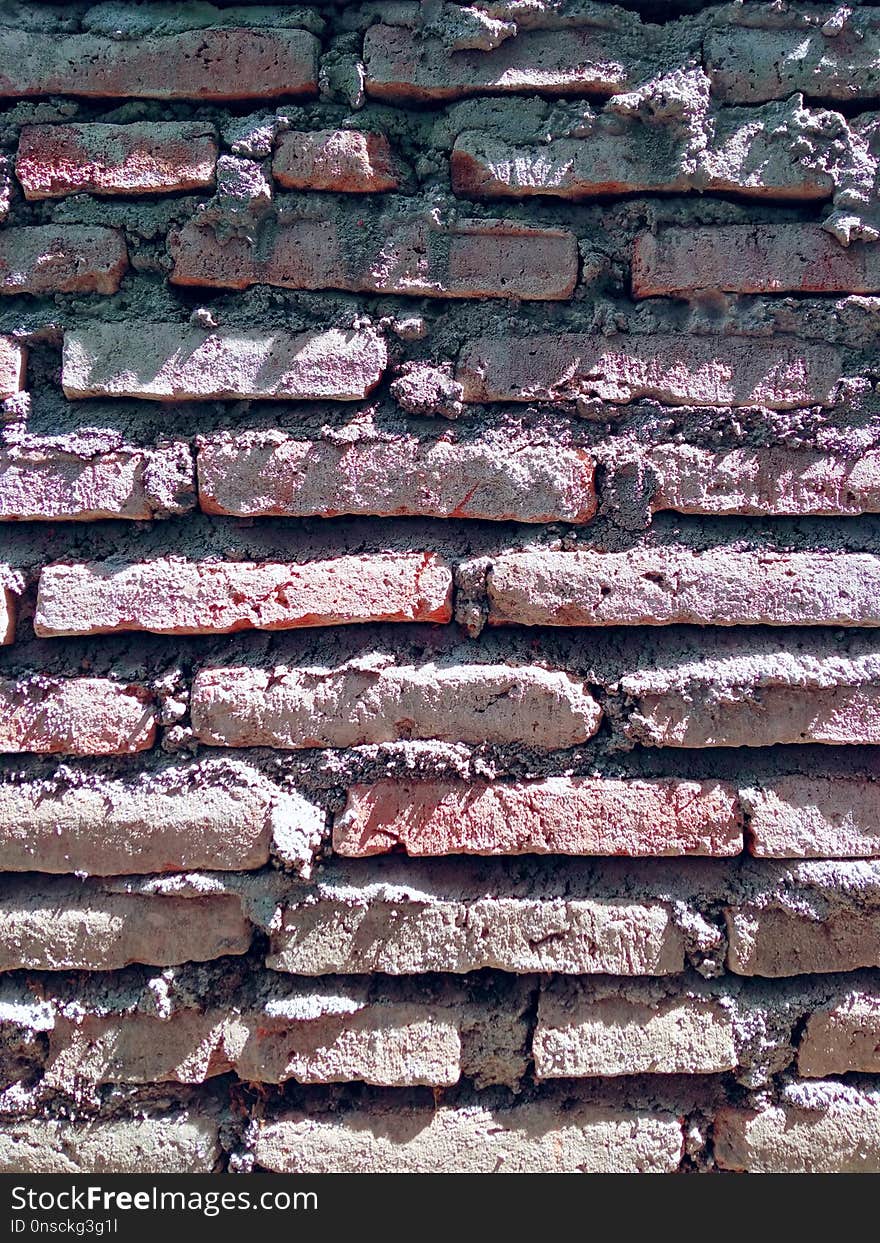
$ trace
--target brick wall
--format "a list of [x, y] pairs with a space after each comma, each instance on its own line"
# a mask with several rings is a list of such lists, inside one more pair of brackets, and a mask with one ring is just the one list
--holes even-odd
[[880, 608], [880, 197], [880, 10], [865, 6], [537, 3], [229, 6], [75, 2], [8, 6], [0, 82], [0, 1126], [0, 1171], [880, 1170]]

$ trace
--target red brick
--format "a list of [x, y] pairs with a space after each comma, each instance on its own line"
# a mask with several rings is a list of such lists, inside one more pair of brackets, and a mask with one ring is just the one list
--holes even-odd
[[338, 668], [270, 670], [241, 667], [202, 669], [194, 678], [191, 699], [191, 719], [196, 738], [209, 746], [263, 746], [291, 749], [377, 744], [407, 738], [514, 745], [523, 743], [544, 750], [575, 746], [595, 735], [602, 712], [583, 683], [565, 673], [532, 666], [461, 664], [446, 667], [433, 665], [413, 666], [391, 664], [362, 667], [357, 664]]
[[83, 192], [101, 195], [130, 194], [151, 194], [202, 188], [213, 185], [218, 149], [212, 124], [200, 123], [151, 122], [120, 125], [93, 123], [86, 124], [26, 126], [21, 132], [15, 169], [27, 199], [36, 200]]
[[759, 1109], [726, 1106], [716, 1113], [713, 1124], [715, 1160], [720, 1169], [770, 1174], [801, 1173], [815, 1174], [880, 1173], [880, 1104], [875, 1093], [832, 1082], [826, 1085], [826, 1095], [818, 1107], [768, 1103]]
[[335, 818], [333, 845], [339, 855], [362, 857], [400, 849], [415, 857], [453, 854], [496, 855], [539, 854], [657, 856], [696, 855], [731, 856], [743, 850], [741, 817], [735, 790], [716, 782], [560, 778], [523, 782], [406, 781], [398, 779], [351, 787], [344, 811]]
[[842, 515], [880, 512], [880, 452], [871, 450], [850, 458], [812, 450], [781, 447], [745, 448], [712, 450], [690, 445], [666, 444], [648, 450], [644, 459], [658, 481], [651, 507], [656, 511], [670, 509], [685, 513], [763, 515]]
[[367, 92], [371, 97], [403, 102], [445, 100], [491, 92], [549, 92], [566, 95], [613, 94], [625, 89], [634, 76], [637, 58], [624, 52], [627, 63], [621, 63], [622, 46], [619, 32], [598, 26], [523, 32], [492, 50], [453, 50], [441, 40], [424, 35], [423, 31], [378, 24], [367, 31], [364, 41]]
[[832, 404], [843, 365], [837, 351], [828, 345], [779, 336], [775, 339], [691, 336], [618, 334], [614, 336], [565, 334], [550, 336], [478, 338], [465, 347], [458, 361], [456, 378], [463, 384], [465, 402], [530, 402], [592, 398], [625, 403], [645, 397], [675, 405], [720, 406], [761, 406], [776, 409]]
[[27, 353], [26, 348], [11, 337], [0, 335], [0, 399], [12, 396], [21, 391], [24, 387]]
[[212, 333], [172, 323], [133, 324], [114, 322], [93, 324], [65, 332], [62, 379], [65, 395], [72, 398], [97, 397], [135, 397], [161, 401], [209, 400], [230, 398], [307, 400], [312, 399], [356, 400], [368, 394], [380, 381], [388, 358], [384, 340], [372, 329], [350, 330], [332, 328], [325, 331], [296, 333], [285, 330], [233, 329]]
[[228, 633], [252, 629], [271, 630], [368, 622], [451, 621], [452, 574], [450, 568], [434, 553], [340, 556], [331, 560], [306, 563], [192, 562], [170, 557], [131, 565], [115, 562], [46, 566], [40, 575], [34, 629], [39, 636], [86, 635], [135, 630], [164, 634]]
[[0, 294], [43, 294], [61, 292], [93, 292], [108, 294], [115, 293], [128, 266], [127, 250], [122, 234], [110, 228], [74, 225], [50, 225], [4, 229], [0, 234]]
[[272, 172], [276, 181], [286, 188], [353, 193], [371, 193], [395, 190], [399, 184], [398, 170], [389, 141], [384, 134], [350, 130], [319, 130], [309, 132], [292, 130], [281, 135], [273, 159]]
[[774, 293], [778, 292], [823, 293], [839, 292], [872, 293], [880, 290], [880, 249], [873, 245], [855, 242], [845, 248], [818, 224], [783, 223], [717, 226], [701, 228], [666, 228], [657, 233], [643, 233], [636, 239], [633, 257], [632, 280], [634, 296], [641, 297], [717, 289], [739, 293]]
[[62, 95], [87, 97], [215, 100], [271, 99], [277, 96], [317, 96], [318, 40], [304, 30], [227, 28], [191, 30], [169, 35], [153, 34], [145, 39], [119, 39], [90, 35], [54, 35], [6, 29], [4, 36], [4, 65], [0, 75], [0, 96]]
[[543, 444], [533, 437], [510, 434], [457, 441], [449, 435], [430, 440], [403, 434], [369, 437], [348, 442], [297, 439], [279, 431], [220, 436], [202, 442], [197, 458], [200, 504], [205, 512], [238, 516], [322, 516], [353, 515], [450, 517], [537, 523], [560, 520], [576, 523], [588, 522], [596, 512], [593, 460], [585, 450], [555, 442]]
[[880, 93], [880, 32], [877, 27], [876, 8], [864, 11], [870, 22], [856, 20], [828, 34], [821, 28], [823, 20], [833, 14], [833, 7], [806, 23], [802, 14], [792, 9], [789, 22], [781, 22], [775, 13], [770, 23], [725, 23], [722, 29], [709, 29], [705, 42], [705, 62], [715, 96], [726, 103], [754, 103], [775, 99], [786, 99], [798, 91], [813, 99], [854, 103], [860, 100], [875, 101]]
[[183, 512], [194, 507], [194, 466], [191, 448], [181, 441], [150, 448], [126, 448], [88, 453], [37, 442], [30, 447], [0, 450], [0, 520], [54, 521], [65, 520], [89, 521], [107, 518], [146, 520], [165, 514]]
[[877, 1035], [880, 1022], [880, 996], [875, 986], [861, 984], [841, 994], [810, 1014], [798, 1047], [797, 1069], [800, 1076], [812, 1078], [853, 1073], [877, 1074], [880, 1069], [880, 1042]]
[[95, 676], [41, 681], [0, 680], [0, 752], [65, 753], [75, 755], [127, 754], [151, 747], [155, 739], [156, 717], [151, 694], [143, 687], [126, 685]]
[[749, 849], [755, 856], [773, 858], [880, 857], [880, 784], [864, 778], [833, 777], [829, 778], [800, 775], [776, 778], [764, 785], [743, 791], [743, 798], [749, 814]]
[[491, 625], [574, 626], [699, 624], [703, 625], [823, 625], [880, 626], [880, 559], [869, 554], [737, 552], [717, 548], [706, 551], [663, 547], [630, 549], [624, 552], [565, 552], [541, 551], [504, 554], [493, 559], [486, 581]]
[[[256, 283], [303, 289], [339, 288], [353, 292], [373, 292], [446, 298], [505, 297], [542, 300], [568, 298], [577, 282], [578, 262], [576, 238], [568, 230], [535, 228], [514, 221], [464, 220], [443, 228], [426, 219], [401, 221], [390, 217], [371, 218], [364, 210], [341, 207], [328, 219], [304, 218], [285, 221], [255, 237], [239, 232], [221, 232], [194, 219], [170, 237], [170, 250], [175, 263], [171, 279], [175, 284], [242, 289]], [[345, 237], [361, 233], [375, 240], [355, 259]]]

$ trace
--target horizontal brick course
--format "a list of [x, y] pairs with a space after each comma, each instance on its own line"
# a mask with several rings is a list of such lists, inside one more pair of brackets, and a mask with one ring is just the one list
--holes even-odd
[[778, 336], [774, 339], [656, 335], [593, 336], [574, 334], [552, 336], [476, 338], [460, 354], [456, 376], [463, 386], [465, 402], [526, 402], [596, 398], [615, 403], [647, 398], [675, 405], [716, 406], [763, 406], [774, 409], [832, 404], [843, 366], [837, 351], [827, 345]]
[[342, 444], [329, 440], [302, 440], [281, 432], [219, 436], [202, 442], [197, 459], [200, 503], [205, 512], [241, 516], [335, 516], [339, 514], [482, 519], [534, 523], [558, 520], [581, 523], [591, 520], [596, 510], [593, 460], [587, 451], [557, 443], [530, 442], [526, 437], [504, 437], [505, 449], [492, 439], [454, 441], [449, 437], [426, 440], [403, 434]]
[[63, 753], [73, 755], [121, 755], [143, 750], [153, 745], [156, 731], [156, 716], [152, 696], [146, 688], [95, 677], [73, 677], [42, 682], [37, 680], [0, 680], [0, 752]]
[[549, 778], [530, 782], [407, 781], [398, 779], [351, 787], [345, 808], [334, 823], [334, 850], [344, 856], [367, 856], [401, 848], [413, 857], [455, 854], [689, 855], [736, 855], [742, 851], [742, 828], [735, 791], [720, 783], [667, 780], [651, 781], [599, 779]]
[[394, 665], [390, 660], [369, 666], [276, 671], [237, 667], [201, 670], [194, 678], [191, 701], [192, 726], [199, 741], [214, 746], [266, 746], [287, 749], [354, 746], [412, 738], [516, 745], [520, 740], [540, 749], [566, 748], [588, 740], [597, 730], [602, 711], [582, 683], [562, 672], [544, 670], [536, 666], [456, 665], [451, 667]]
[[174, 99], [208, 101], [224, 101], [317, 95], [318, 40], [303, 30], [228, 28], [185, 31], [174, 34], [153, 34], [147, 39], [117, 39], [95, 35], [54, 35], [20, 30], [6, 30], [4, 69], [0, 74], [0, 96], [70, 95], [84, 97]]
[[[795, 1105], [770, 1105], [758, 1110], [730, 1107], [723, 1108], [715, 1116], [713, 1129], [715, 1160], [721, 1169], [765, 1173], [880, 1173], [880, 1102], [874, 1095], [847, 1088], [836, 1100], [832, 1096], [819, 1108], [799, 1107]], [[838, 1086], [828, 1083], [829, 1095]]]
[[353, 624], [358, 622], [449, 621], [451, 617], [452, 571], [440, 557], [429, 552], [340, 557], [307, 563], [193, 562], [171, 557], [127, 565], [115, 562], [46, 566], [40, 575], [34, 629], [41, 636], [109, 633], [134, 630], [168, 634], [228, 633], [241, 630]]
[[384, 134], [340, 129], [341, 130], [289, 131], [281, 135], [273, 157], [272, 171], [275, 182], [287, 188], [349, 193], [374, 193], [395, 190], [399, 184], [399, 172], [390, 143]]
[[[829, 32], [814, 24], [807, 25], [795, 15], [790, 25], [768, 26], [733, 25], [709, 30], [704, 43], [706, 68], [714, 96], [727, 103], [752, 103], [786, 98], [799, 91], [813, 99], [847, 102], [876, 99], [880, 92], [880, 32], [875, 21]], [[877, 11], [868, 9], [871, 16]]]
[[6, 1123], [0, 1133], [0, 1174], [93, 1174], [97, 1173], [148, 1174], [212, 1173], [218, 1165], [221, 1155], [217, 1119], [199, 1116], [193, 1111], [163, 1116], [76, 1121], [36, 1118]]
[[65, 332], [62, 381], [65, 394], [71, 398], [100, 397], [136, 397], [160, 401], [204, 400], [233, 398], [357, 400], [368, 394], [379, 383], [388, 358], [384, 341], [373, 329], [294, 333], [284, 330], [239, 329], [211, 334], [177, 324], [128, 324], [114, 321]]
[[0, 233], [0, 294], [38, 294], [76, 292], [111, 294], [117, 291], [128, 266], [127, 248], [122, 235], [114, 229], [81, 225], [65, 226], [48, 225], [5, 229]]
[[493, 560], [487, 579], [490, 625], [573, 626], [699, 624], [706, 625], [823, 625], [880, 626], [880, 559], [868, 554], [733, 552], [721, 549], [699, 552], [683, 549], [635, 549], [624, 552], [527, 552], [506, 554]]
[[26, 126], [21, 130], [15, 171], [27, 200], [59, 197], [80, 192], [102, 195], [167, 193], [199, 189], [213, 185], [217, 155], [217, 145], [212, 125], [200, 122], [186, 123], [154, 121], [121, 125], [99, 123]]
[[791, 775], [776, 778], [765, 785], [743, 791], [743, 797], [749, 814], [749, 850], [758, 857], [778, 858], [867, 857], [880, 856], [880, 784], [863, 778], [834, 777], [828, 778]]

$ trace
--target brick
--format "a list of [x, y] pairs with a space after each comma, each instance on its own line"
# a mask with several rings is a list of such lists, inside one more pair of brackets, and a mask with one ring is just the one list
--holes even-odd
[[18, 597], [8, 588], [0, 585], [0, 646], [8, 645], [14, 642], [17, 616]]
[[0, 785], [0, 866], [2, 870], [105, 875], [175, 871], [203, 868], [229, 870], [258, 868], [268, 862], [273, 823], [273, 804], [278, 792], [272, 784], [244, 764], [202, 762], [173, 765], [154, 773], [115, 777], [94, 774], [89, 781], [65, 786], [63, 780], [32, 779]]
[[80, 1121], [37, 1118], [5, 1122], [0, 1134], [0, 1172], [7, 1174], [151, 1174], [211, 1173], [219, 1164], [221, 1155], [217, 1121], [188, 1111], [177, 1115]]
[[717, 406], [762, 406], [772, 409], [833, 404], [842, 366], [839, 354], [833, 347], [780, 336], [775, 339], [657, 335], [592, 336], [576, 334], [549, 336], [476, 338], [459, 355], [456, 377], [463, 386], [465, 402], [529, 402], [596, 398], [617, 404], [648, 398], [674, 405]]
[[764, 786], [749, 788], [742, 792], [749, 819], [749, 849], [755, 856], [773, 858], [871, 857], [880, 856], [880, 784], [861, 778], [836, 777], [828, 778], [795, 775], [776, 778]]
[[670, 509], [685, 513], [763, 515], [844, 515], [880, 512], [880, 451], [867, 451], [854, 458], [813, 451], [768, 446], [757, 449], [710, 450], [690, 445], [660, 445], [648, 451], [644, 458], [657, 480], [652, 506], [654, 511]]
[[115, 970], [136, 962], [162, 966], [247, 953], [252, 933], [237, 894], [209, 893], [196, 896], [128, 892], [105, 883], [81, 882], [62, 877], [22, 878], [8, 877], [0, 882], [0, 971], [23, 969], [53, 971], [80, 970]]
[[0, 294], [41, 294], [65, 292], [93, 292], [105, 294], [115, 293], [128, 266], [127, 249], [122, 235], [114, 229], [76, 225], [50, 225], [4, 229], [0, 235]]
[[[799, 91], [813, 99], [847, 102], [876, 99], [880, 92], [880, 36], [875, 19], [869, 23], [856, 23], [828, 33], [815, 24], [807, 24], [798, 13], [790, 24], [750, 28], [746, 23], [708, 31], [705, 40], [705, 63], [714, 96], [726, 103], [752, 103], [786, 98]], [[877, 10], [867, 10], [872, 17]]]
[[880, 1102], [873, 1093], [864, 1093], [829, 1082], [826, 1099], [812, 1108], [793, 1105], [770, 1105], [754, 1110], [726, 1107], [716, 1113], [714, 1121], [714, 1153], [716, 1162], [721, 1169], [763, 1173], [880, 1173]]
[[880, 1021], [880, 996], [875, 989], [865, 991], [861, 988], [848, 991], [839, 1000], [815, 1010], [810, 1014], [798, 1047], [797, 1066], [798, 1074], [804, 1077], [821, 1078], [827, 1075], [842, 1075], [854, 1072], [872, 1074], [880, 1073], [880, 1045], [877, 1040]]
[[636, 57], [623, 49], [619, 32], [596, 25], [580, 28], [529, 31], [507, 40], [494, 50], [452, 50], [447, 44], [420, 31], [386, 25], [370, 26], [363, 41], [367, 93], [374, 98], [398, 102], [447, 100], [490, 92], [495, 93], [546, 91], [563, 95], [613, 95], [631, 83], [638, 64]]
[[267, 335], [264, 331], [243, 329], [211, 333], [171, 323], [131, 324], [115, 322], [92, 325], [64, 332], [62, 383], [66, 397], [136, 397], [161, 401], [212, 400], [230, 398], [261, 399], [315, 399], [354, 400], [365, 397], [379, 382], [387, 361], [385, 342], [373, 329], [294, 333], [280, 329]]
[[427, 440], [412, 434], [392, 434], [342, 443], [332, 440], [304, 440], [279, 432], [228, 434], [203, 440], [197, 458], [200, 505], [205, 512], [238, 516], [324, 516], [351, 515], [448, 517], [536, 523], [557, 521], [587, 523], [597, 512], [593, 460], [587, 451], [554, 440], [544, 444], [534, 435], [485, 432], [476, 438], [453, 439], [451, 434]]
[[114, 561], [44, 567], [40, 575], [34, 629], [40, 637], [110, 633], [133, 630], [165, 634], [229, 633], [249, 629], [279, 629], [360, 623], [420, 621], [445, 623], [451, 620], [452, 572], [439, 556], [429, 552], [348, 556], [306, 563], [194, 562], [169, 557], [130, 565]]
[[844, 654], [818, 648], [806, 651], [804, 642], [787, 659], [784, 647], [774, 652], [758, 643], [752, 650], [740, 644], [737, 652], [715, 658], [711, 655], [678, 666], [626, 674], [618, 685], [631, 710], [623, 730], [631, 740], [654, 746], [696, 747], [717, 746], [766, 746], [791, 743], [868, 744], [880, 742], [880, 682], [869, 657], [849, 661]]
[[390, 659], [369, 665], [275, 670], [235, 667], [199, 670], [194, 679], [191, 700], [192, 726], [199, 741], [212, 746], [265, 746], [290, 749], [378, 744], [404, 738], [504, 745], [523, 744], [546, 750], [575, 746], [595, 735], [602, 711], [582, 683], [565, 673], [529, 666], [465, 664], [412, 666], [392, 664]]
[[260, 1124], [254, 1149], [259, 1166], [277, 1173], [638, 1173], [671, 1173], [679, 1168], [683, 1147], [681, 1123], [674, 1115], [573, 1102], [566, 1109], [557, 1097], [498, 1106], [477, 1101], [458, 1106], [378, 1105], [332, 1113], [292, 1113]]
[[391, 191], [399, 187], [398, 167], [390, 144], [385, 134], [341, 129], [310, 131], [289, 131], [281, 135], [273, 157], [272, 172], [276, 182], [285, 188], [351, 193], [371, 193]]
[[341, 864], [334, 873], [324, 870], [317, 886], [285, 901], [272, 931], [266, 965], [273, 970], [311, 976], [333, 973], [403, 975], [430, 972], [465, 973], [489, 967], [515, 973], [549, 971], [574, 974], [665, 975], [683, 970], [683, 940], [667, 901], [601, 893], [595, 881], [565, 884], [562, 897], [559, 878], [541, 871], [537, 878], [526, 869], [477, 871], [471, 863], [433, 861], [422, 865], [392, 859], [375, 861], [366, 878], [362, 870], [350, 873]]
[[504, 554], [492, 560], [487, 580], [490, 625], [577, 626], [695, 624], [702, 625], [819, 625], [880, 626], [880, 559], [868, 554], [737, 552], [720, 549], [698, 552], [687, 549], [663, 547], [612, 552], [565, 552], [543, 551]]
[[54, 35], [18, 30], [6, 30], [4, 67], [0, 74], [0, 96], [27, 97], [46, 95], [105, 98], [191, 99], [207, 102], [317, 95], [318, 39], [303, 30], [283, 29], [224, 28], [191, 30], [165, 35], [154, 33], [143, 39], [119, 39], [94, 35]]
[[450, 854], [504, 855], [529, 854], [610, 855], [738, 855], [743, 849], [741, 818], [735, 791], [721, 783], [668, 780], [647, 781], [556, 777], [524, 782], [407, 781], [394, 778], [350, 787], [344, 811], [335, 817], [333, 849], [343, 856], [361, 857], [402, 849], [411, 856], [434, 856]]
[[213, 186], [218, 151], [213, 125], [202, 122], [164, 122], [152, 121], [120, 125], [99, 123], [25, 126], [21, 131], [16, 162], [16, 173], [27, 200], [37, 200], [84, 192], [98, 195], [170, 193]]
[[68, 679], [36, 680], [0, 680], [0, 752], [63, 753], [73, 755], [118, 755], [145, 750], [153, 745], [156, 732], [156, 716], [152, 695], [145, 687], [120, 683], [101, 677], [73, 677]]
[[632, 286], [635, 297], [720, 290], [739, 293], [831, 293], [835, 292], [870, 293], [880, 291], [880, 252], [872, 245], [854, 242], [846, 248], [818, 224], [784, 223], [774, 224], [727, 225], [701, 228], [665, 228], [656, 233], [644, 232], [636, 238], [633, 255]]
[[173, 442], [151, 448], [126, 448], [80, 452], [34, 440], [27, 446], [0, 450], [0, 520], [51, 521], [90, 521], [108, 518], [143, 520], [189, 511], [195, 505], [194, 464], [191, 448], [183, 442]]
[[0, 335], [0, 399], [13, 396], [24, 388], [25, 373], [27, 357], [27, 349], [11, 337]]
[[[577, 282], [578, 260], [576, 237], [567, 230], [534, 228], [514, 221], [464, 220], [443, 228], [427, 218], [402, 220], [384, 216], [372, 217], [359, 206], [354, 210], [339, 207], [329, 218], [298, 218], [262, 230], [258, 237], [239, 232], [220, 231], [196, 219], [171, 236], [170, 249], [175, 264], [171, 280], [178, 285], [244, 289], [256, 283], [299, 289], [337, 288], [349, 291], [454, 298], [499, 297], [545, 300], [568, 298]], [[348, 238], [367, 238], [355, 254]]]
[[622, 993], [619, 984], [603, 985], [576, 979], [558, 978], [542, 987], [533, 1044], [536, 1077], [540, 1079], [638, 1074], [718, 1074], [738, 1067], [732, 1011], [710, 997], [684, 992], [666, 995], [651, 987], [628, 985]]

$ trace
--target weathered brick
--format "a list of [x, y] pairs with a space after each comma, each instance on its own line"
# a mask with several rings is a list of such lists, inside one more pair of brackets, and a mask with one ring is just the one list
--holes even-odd
[[210, 1173], [217, 1167], [221, 1155], [217, 1121], [188, 1111], [178, 1115], [82, 1121], [36, 1118], [19, 1121], [6, 1121], [0, 1133], [0, 1172], [7, 1174], [146, 1174]]
[[641, 297], [718, 289], [736, 293], [817, 292], [873, 293], [880, 290], [880, 250], [873, 245], [854, 242], [846, 248], [818, 224], [800, 223], [776, 223], [687, 228], [672, 227], [640, 234], [635, 241], [632, 268], [633, 295]]
[[742, 790], [742, 795], [749, 817], [749, 849], [755, 856], [772, 858], [813, 857], [880, 857], [880, 784], [864, 778], [792, 776], [775, 778], [767, 784]]
[[527, 854], [616, 855], [738, 855], [743, 849], [741, 818], [735, 791], [721, 783], [672, 780], [645, 781], [559, 777], [527, 782], [406, 781], [392, 778], [350, 788], [344, 811], [337, 816], [334, 826], [334, 850], [341, 855], [362, 857], [400, 849], [413, 856], [456, 854], [502, 855]]
[[128, 265], [127, 249], [122, 235], [114, 229], [79, 225], [48, 225], [5, 229], [0, 234], [0, 294], [41, 294], [61, 292], [93, 292], [109, 294], [117, 290]]
[[735, 1043], [732, 1011], [711, 997], [684, 990], [668, 995], [650, 986], [604, 984], [560, 977], [541, 987], [533, 1050], [536, 1075], [539, 1079], [637, 1074], [693, 1074], [720, 1073], [736, 1068], [738, 1059]]
[[675, 405], [716, 406], [762, 406], [773, 409], [832, 404], [843, 367], [838, 351], [827, 345], [780, 336], [776, 339], [657, 335], [598, 336], [563, 334], [552, 336], [478, 338], [462, 350], [456, 373], [466, 402], [529, 402], [591, 398], [626, 403], [645, 397]]
[[587, 523], [597, 512], [593, 460], [587, 451], [558, 442], [543, 444], [535, 437], [486, 433], [475, 439], [452, 439], [452, 434], [428, 440], [407, 433], [343, 442], [331, 440], [302, 440], [279, 431], [220, 436], [202, 441], [197, 458], [200, 505], [205, 512], [241, 516], [322, 516], [353, 515], [451, 517], [535, 523], [558, 521]]
[[[816, 20], [793, 11], [789, 23], [728, 25], [708, 31], [704, 43], [706, 68], [714, 96], [727, 103], [752, 103], [786, 98], [798, 91], [813, 99], [848, 102], [880, 96], [880, 38], [874, 10], [868, 9], [872, 22], [861, 22], [826, 31]], [[830, 8], [822, 17], [832, 16]]]
[[202, 122], [167, 122], [151, 121], [126, 124], [88, 124], [26, 126], [21, 131], [16, 162], [16, 173], [27, 200], [51, 198], [82, 192], [100, 195], [150, 194], [197, 189], [213, 185], [218, 151], [213, 125]]
[[714, 1117], [714, 1156], [719, 1168], [757, 1173], [880, 1173], [880, 1101], [875, 1095], [831, 1082], [813, 1105], [768, 1105], [760, 1109], [724, 1107]]
[[67, 679], [35, 680], [0, 680], [0, 752], [64, 753], [74, 755], [126, 754], [152, 747], [156, 731], [156, 715], [152, 696], [146, 688], [97, 677], [72, 677]]
[[252, 769], [240, 763], [204, 762], [170, 766], [155, 773], [118, 777], [95, 776], [81, 784], [64, 785], [64, 780], [34, 779], [0, 785], [0, 866], [5, 871], [31, 871], [104, 875], [173, 871], [206, 868], [225, 870], [257, 868], [268, 862], [277, 789]]
[[644, 459], [657, 480], [651, 507], [656, 511], [670, 509], [685, 513], [763, 515], [841, 515], [880, 512], [880, 452], [872, 450], [852, 458], [803, 449], [773, 447], [713, 450], [690, 445], [667, 444], [650, 449]]
[[209, 333], [173, 323], [133, 324], [115, 322], [90, 325], [64, 332], [62, 384], [67, 397], [137, 397], [160, 401], [203, 400], [231, 398], [356, 400], [365, 396], [379, 383], [388, 358], [384, 339], [371, 329], [295, 333], [284, 330], [270, 331], [243, 329]]
[[875, 988], [869, 991], [859, 988], [845, 993], [840, 999], [813, 1011], [808, 1018], [798, 1049], [797, 1068], [801, 1076], [813, 1078], [857, 1072], [875, 1074], [880, 1072], [880, 1043], [877, 1038], [880, 1027], [880, 995]]
[[506, 40], [492, 50], [453, 50], [448, 44], [421, 31], [386, 25], [374, 25], [365, 33], [364, 45], [367, 93], [375, 98], [397, 101], [446, 100], [484, 93], [549, 91], [555, 94], [580, 95], [595, 94], [612, 95], [626, 88], [633, 78], [637, 58], [624, 52], [618, 32], [597, 25], [580, 28], [529, 31]]
[[15, 637], [18, 597], [7, 587], [0, 584], [0, 646], [11, 644]]
[[0, 450], [0, 520], [51, 521], [67, 520], [88, 521], [109, 518], [143, 520], [186, 511], [195, 506], [194, 465], [192, 449], [185, 442], [174, 442], [150, 448], [124, 448], [91, 452], [34, 441], [27, 446]]
[[671, 667], [626, 674], [618, 685], [632, 709], [623, 729], [630, 739], [652, 746], [700, 747], [713, 746], [768, 746], [783, 743], [822, 743], [837, 744], [880, 743], [880, 677], [869, 657], [850, 660], [832, 651], [792, 652], [787, 656], [784, 647], [775, 653], [758, 644], [752, 651], [744, 645], [737, 654], [705, 657]]
[[346, 556], [306, 563], [194, 562], [172, 557], [139, 563], [98, 562], [44, 567], [40, 575], [34, 629], [41, 636], [110, 633], [131, 630], [170, 634], [228, 633], [241, 630], [407, 621], [447, 622], [451, 619], [452, 574], [448, 565], [433, 552]]
[[549, 971], [574, 974], [663, 975], [681, 971], [684, 964], [683, 940], [667, 901], [603, 894], [596, 883], [571, 881], [562, 897], [559, 880], [518, 867], [502, 872], [450, 861], [419, 865], [407, 860], [401, 868], [392, 860], [375, 860], [367, 877], [362, 870], [351, 873], [341, 864], [333, 874], [325, 870], [316, 886], [282, 903], [280, 918], [273, 926], [266, 965], [272, 969], [310, 976], [334, 973], [403, 975], [438, 971], [464, 973], [491, 967], [514, 973]]
[[114, 970], [136, 962], [162, 966], [246, 953], [251, 941], [251, 930], [238, 895], [221, 893], [189, 894], [185, 895], [126, 892], [119, 885], [46, 877], [36, 884], [32, 876], [24, 879], [9, 877], [0, 881], [0, 971], [27, 969], [53, 971], [76, 970]]
[[568, 1102], [553, 1097], [504, 1106], [476, 1102], [453, 1106], [380, 1105], [333, 1113], [294, 1113], [260, 1124], [254, 1149], [259, 1166], [278, 1173], [588, 1173], [667, 1173], [677, 1171], [683, 1150], [682, 1123], [671, 1114]]
[[352, 193], [372, 193], [395, 190], [399, 184], [399, 172], [388, 138], [382, 133], [338, 129], [340, 130], [289, 131], [281, 135], [273, 159], [272, 170], [274, 179], [285, 188]]
[[199, 670], [194, 679], [191, 700], [192, 723], [197, 739], [210, 746], [266, 746], [287, 749], [357, 746], [409, 738], [516, 745], [523, 742], [540, 749], [569, 748], [585, 741], [596, 733], [602, 711], [583, 683], [565, 673], [532, 666], [473, 664], [406, 666], [385, 661], [334, 668], [273, 670], [238, 667]]
[[880, 559], [869, 554], [734, 552], [719, 548], [701, 552], [678, 548], [636, 548], [621, 552], [566, 552], [540, 551], [503, 554], [493, 560], [487, 576], [488, 620], [492, 625], [575, 626], [696, 624], [705, 625], [821, 625], [880, 626]]
[[0, 399], [10, 397], [21, 391], [24, 387], [27, 353], [26, 348], [11, 337], [0, 335]]
[[61, 35], [6, 29], [3, 68], [0, 72], [0, 96], [64, 95], [86, 97], [176, 99], [219, 101], [317, 95], [318, 40], [307, 31], [292, 29], [225, 28], [192, 30], [140, 39], [121, 39], [91, 35]]
[[[256, 283], [303, 289], [339, 288], [353, 292], [373, 292], [432, 297], [514, 297], [529, 300], [564, 299], [571, 294], [578, 276], [577, 240], [568, 230], [532, 227], [512, 221], [463, 220], [444, 228], [427, 218], [401, 220], [340, 207], [328, 218], [305, 217], [280, 223], [257, 237], [242, 233], [218, 232], [212, 225], [193, 220], [171, 236], [170, 247], [175, 264], [171, 279], [175, 284], [242, 289]], [[355, 254], [346, 241], [346, 233], [377, 239]]]

